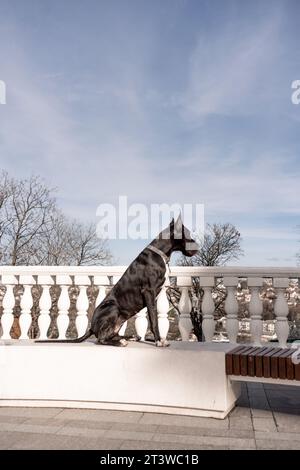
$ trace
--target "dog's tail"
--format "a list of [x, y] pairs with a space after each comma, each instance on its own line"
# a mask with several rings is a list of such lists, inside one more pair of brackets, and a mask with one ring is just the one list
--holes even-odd
[[84, 335], [80, 337], [75, 339], [57, 340], [35, 340], [36, 343], [80, 343], [84, 341], [94, 334], [91, 330], [87, 330], [89, 331]]

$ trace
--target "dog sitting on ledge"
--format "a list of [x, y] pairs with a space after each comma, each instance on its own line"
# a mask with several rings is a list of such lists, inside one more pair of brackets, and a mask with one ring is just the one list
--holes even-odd
[[147, 306], [150, 326], [156, 345], [160, 347], [164, 347], [170, 345], [167, 341], [160, 338], [156, 305], [156, 300], [165, 281], [166, 266], [173, 252], [178, 251], [184, 255], [191, 257], [198, 252], [197, 243], [192, 238], [190, 232], [183, 224], [180, 215], [175, 223], [173, 218], [168, 227], [159, 234], [137, 257], [129, 266], [123, 275], [95, 310], [91, 322], [91, 327], [84, 336], [73, 340], [62, 340], [36, 341], [40, 342], [57, 342], [80, 343], [95, 334], [98, 345], [127, 346], [127, 340], [119, 335], [119, 331], [123, 324], [142, 309]]

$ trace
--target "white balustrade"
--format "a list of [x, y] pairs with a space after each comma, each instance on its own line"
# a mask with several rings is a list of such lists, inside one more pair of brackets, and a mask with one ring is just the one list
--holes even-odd
[[77, 314], [76, 321], [76, 325], [78, 336], [79, 337], [83, 336], [86, 332], [88, 325], [88, 314], [89, 300], [87, 294], [87, 288], [90, 284], [90, 280], [89, 276], [79, 275], [75, 275], [75, 283], [79, 288], [79, 294], [76, 303]]
[[105, 276], [98, 275], [94, 276], [94, 285], [99, 288], [98, 293], [95, 303], [95, 307], [99, 306], [106, 296], [106, 289], [108, 285], [109, 287], [109, 281], [108, 276]]
[[[212, 341], [215, 333], [215, 307], [213, 290], [217, 279], [223, 279], [223, 285], [226, 290], [226, 297], [224, 305], [227, 331], [230, 343], [237, 342], [238, 326], [238, 307], [237, 286], [240, 278], [247, 279], [250, 296], [249, 310], [252, 344], [256, 346], [260, 345], [263, 331], [262, 313], [263, 305], [260, 294], [265, 278], [272, 278], [277, 297], [274, 305], [275, 329], [280, 347], [286, 346], [289, 331], [288, 316], [289, 307], [286, 296], [286, 290], [291, 279], [300, 279], [300, 268], [280, 268], [204, 267], [184, 267], [174, 266], [166, 278], [166, 282], [157, 299], [158, 324], [161, 338], [166, 339], [169, 329], [169, 305], [166, 289], [169, 283], [169, 276], [175, 277], [180, 291], [178, 307], [180, 314], [178, 325], [183, 342], [188, 340], [192, 327], [190, 315], [192, 306], [189, 291], [192, 285], [192, 278], [197, 278], [204, 293], [201, 306], [203, 320], [202, 325], [205, 341]], [[69, 321], [70, 298], [69, 289], [72, 284], [79, 287], [79, 293], [76, 303], [77, 314], [76, 321], [78, 336], [83, 336], [88, 326], [88, 318], [87, 313], [89, 305], [87, 289], [93, 277], [93, 285], [99, 289], [96, 301], [96, 307], [105, 298], [110, 276], [115, 286], [125, 270], [125, 267], [60, 267], [0, 266], [1, 283], [5, 290], [2, 301], [3, 312], [0, 320], [3, 340], [11, 340], [11, 330], [14, 320], [13, 312], [15, 305], [15, 285], [24, 285], [24, 290], [20, 300], [21, 312], [19, 319], [21, 334], [20, 339], [27, 340], [32, 322], [32, 308], [33, 304], [32, 287], [37, 283], [42, 289], [39, 301], [40, 314], [38, 320], [41, 339], [46, 339], [53, 313], [51, 287], [55, 283], [61, 290], [57, 303], [58, 307], [57, 325], [60, 339], [65, 339]], [[135, 316], [135, 326], [137, 335], [144, 339], [148, 328], [147, 312], [145, 307]], [[127, 321], [120, 330], [120, 335], [124, 334], [127, 326]]]
[[202, 306], [201, 308], [203, 317], [202, 324], [202, 330], [206, 341], [211, 342], [214, 336], [215, 330], [215, 323], [214, 316], [215, 306], [214, 301], [212, 295], [212, 289], [215, 285], [215, 277], [200, 277], [200, 285], [203, 289], [204, 293], [202, 301]]
[[238, 313], [238, 303], [236, 297], [236, 293], [238, 281], [238, 277], [224, 277], [223, 282], [224, 285], [227, 289], [227, 295], [225, 301], [224, 308], [227, 315], [226, 323], [227, 329], [228, 338], [230, 342], [235, 343], [237, 342], [238, 330], [239, 330]]
[[286, 347], [286, 342], [288, 337], [289, 331], [289, 327], [287, 319], [288, 314], [289, 310], [287, 301], [285, 297], [285, 293], [286, 289], [289, 285], [289, 278], [275, 278], [274, 281], [273, 286], [276, 290], [277, 296], [274, 306], [274, 311], [276, 316], [276, 320], [275, 329], [280, 347]]
[[28, 331], [31, 325], [32, 320], [31, 311], [33, 305], [32, 288], [33, 284], [35, 284], [35, 281], [32, 275], [20, 275], [19, 280], [19, 284], [23, 285], [24, 289], [21, 299], [20, 303], [21, 309], [21, 313], [19, 319], [19, 323], [21, 332], [20, 339], [29, 339]]
[[66, 339], [66, 332], [69, 325], [69, 312], [70, 302], [69, 291], [69, 287], [72, 283], [71, 277], [68, 275], [56, 275], [56, 284], [61, 287], [61, 292], [58, 301], [58, 309], [57, 326], [59, 334], [58, 339]]
[[159, 332], [161, 340], [166, 340], [169, 329], [169, 321], [168, 316], [169, 308], [169, 301], [167, 295], [166, 290], [169, 285], [169, 280], [167, 276], [166, 275], [166, 280], [157, 298], [158, 325]]
[[52, 304], [50, 292], [50, 288], [54, 283], [53, 277], [49, 275], [38, 275], [38, 283], [42, 288], [42, 293], [39, 302], [40, 314], [38, 318], [38, 324], [40, 334], [38, 338], [42, 340], [47, 339], [47, 334], [51, 321], [50, 311]]
[[181, 294], [179, 302], [178, 307], [180, 313], [178, 325], [182, 341], [188, 341], [190, 334], [192, 330], [193, 326], [191, 319], [192, 304], [190, 299], [189, 290], [192, 285], [192, 277], [181, 277], [177, 276], [177, 286], [181, 288]]
[[2, 334], [1, 339], [6, 340], [11, 338], [10, 331], [13, 324], [14, 319], [13, 310], [15, 305], [14, 286], [18, 284], [17, 276], [8, 274], [6, 275], [2, 275], [2, 284], [6, 287], [6, 291], [3, 300], [2, 304], [3, 308], [3, 313], [1, 318], [2, 330]]
[[263, 284], [263, 278], [248, 278], [248, 287], [251, 293], [251, 298], [249, 304], [249, 310], [251, 319], [250, 326], [251, 336], [252, 342], [254, 346], [261, 346], [261, 338], [263, 331], [263, 324], [262, 320], [263, 306], [262, 300], [260, 298], [260, 289]]
[[145, 340], [145, 336], [147, 332], [148, 326], [147, 312], [147, 308], [145, 307], [136, 315], [135, 322], [135, 327], [136, 333], [141, 339], [143, 341]]

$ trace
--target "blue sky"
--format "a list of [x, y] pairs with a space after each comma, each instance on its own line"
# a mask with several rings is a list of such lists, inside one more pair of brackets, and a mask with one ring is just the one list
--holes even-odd
[[[245, 255], [238, 264], [264, 266], [295, 265], [298, 248], [300, 158], [300, 106], [291, 103], [291, 82], [300, 78], [300, 1], [267, 1], [137, 0], [42, 0], [0, 0], [0, 77], [7, 85], [7, 105], [0, 105], [0, 166], [16, 176], [40, 174], [50, 186], [56, 186], [59, 203], [68, 215], [81, 219], [97, 221], [95, 213], [99, 203], [117, 201], [118, 195], [127, 195], [130, 202], [204, 203], [206, 222], [233, 222], [242, 233]], [[112, 242], [111, 247], [118, 261], [125, 264], [144, 246], [144, 241]]]

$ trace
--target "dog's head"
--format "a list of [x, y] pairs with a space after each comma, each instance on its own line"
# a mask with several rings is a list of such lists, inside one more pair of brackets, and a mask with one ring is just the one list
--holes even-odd
[[189, 229], [184, 226], [180, 214], [176, 221], [172, 220], [167, 228], [160, 234], [160, 238], [169, 238], [172, 245], [173, 251], [180, 251], [184, 255], [190, 257], [195, 255], [198, 253], [199, 247], [195, 240], [192, 237]]

